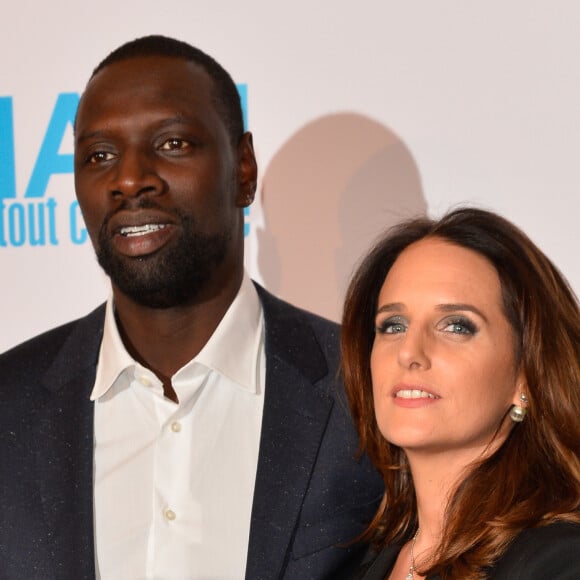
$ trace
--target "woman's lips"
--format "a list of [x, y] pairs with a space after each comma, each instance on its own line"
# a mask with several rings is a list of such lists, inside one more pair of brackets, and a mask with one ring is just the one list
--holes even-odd
[[399, 397], [407, 399], [428, 398], [434, 399], [438, 397], [426, 391], [418, 389], [402, 389], [395, 392], [395, 397]]
[[431, 391], [419, 386], [403, 385], [397, 385], [392, 391], [392, 396], [394, 401], [397, 406], [408, 408], [413, 408], [422, 407], [436, 403], [441, 397]]

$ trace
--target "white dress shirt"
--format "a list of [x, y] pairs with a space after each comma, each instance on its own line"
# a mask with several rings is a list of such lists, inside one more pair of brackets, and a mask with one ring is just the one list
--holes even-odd
[[97, 577], [103, 580], [177, 580], [242, 579], [245, 573], [253, 495], [258, 457], [265, 382], [264, 326], [261, 305], [255, 287], [245, 273], [241, 289], [212, 336], [200, 353], [172, 377], [172, 385], [179, 399], [176, 403], [164, 397], [162, 385], [156, 375], [132, 359], [123, 346], [115, 321], [112, 297], [107, 304], [104, 333], [92, 398], [95, 402], [94, 504]]

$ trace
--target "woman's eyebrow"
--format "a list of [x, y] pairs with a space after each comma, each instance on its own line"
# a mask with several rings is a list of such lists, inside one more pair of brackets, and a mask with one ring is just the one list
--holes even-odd
[[469, 311], [475, 313], [485, 321], [488, 322], [487, 318], [480, 309], [475, 306], [471, 304], [465, 303], [444, 303], [436, 306], [436, 310], [447, 313], [447, 312], [462, 311]]

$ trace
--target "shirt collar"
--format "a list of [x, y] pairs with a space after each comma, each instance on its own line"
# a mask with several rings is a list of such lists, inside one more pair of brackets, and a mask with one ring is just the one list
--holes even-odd
[[[259, 296], [248, 274], [244, 272], [242, 283], [238, 293], [210, 338], [198, 355], [176, 372], [171, 382], [187, 381], [197, 363], [226, 377], [248, 392], [257, 393], [259, 389], [259, 357], [263, 341], [263, 315]], [[110, 389], [124, 370], [139, 365], [127, 351], [121, 339], [115, 320], [112, 294], [107, 299], [103, 338], [101, 345], [94, 387], [91, 394], [91, 400], [99, 399]]]

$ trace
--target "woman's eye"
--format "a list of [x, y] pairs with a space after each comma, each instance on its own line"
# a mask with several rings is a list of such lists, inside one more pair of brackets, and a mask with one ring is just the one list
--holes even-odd
[[447, 320], [442, 324], [443, 328], [441, 329], [445, 332], [448, 332], [456, 334], [471, 335], [476, 333], [477, 329], [475, 325], [467, 318], [459, 317], [461, 318], [455, 318], [451, 320]]
[[187, 141], [177, 138], [171, 138], [163, 142], [160, 148], [162, 150], [170, 151], [186, 149], [189, 145]]
[[407, 328], [405, 321], [404, 321], [399, 318], [394, 319], [388, 319], [383, 321], [378, 324], [377, 323], [376, 332], [380, 334], [397, 334], [404, 333]]

